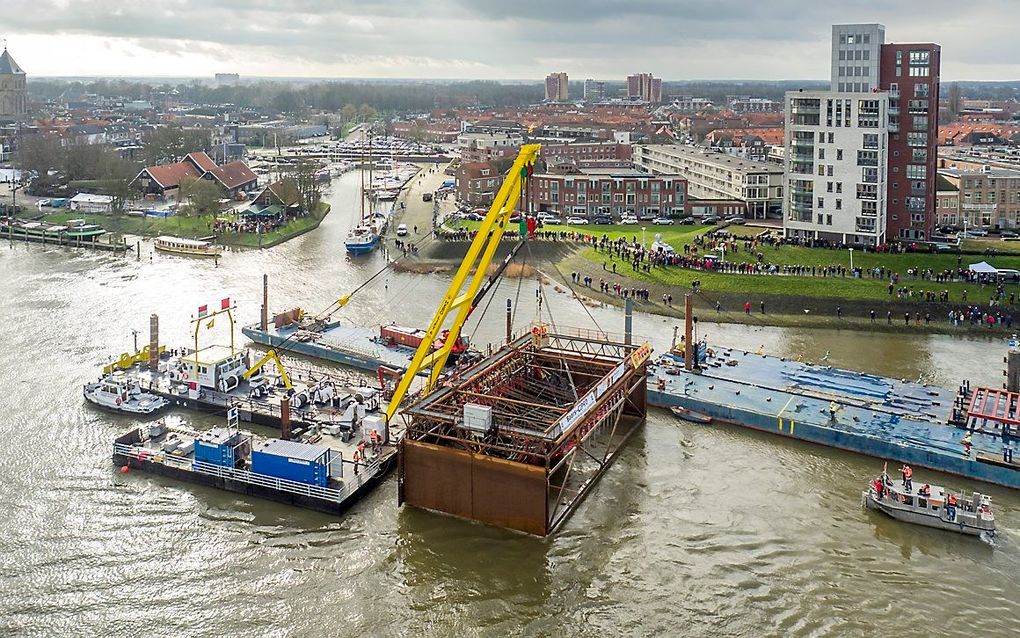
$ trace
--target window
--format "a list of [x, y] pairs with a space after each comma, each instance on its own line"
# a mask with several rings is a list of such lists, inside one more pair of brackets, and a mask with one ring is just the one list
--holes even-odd
[[870, 50], [864, 50], [863, 53], [863, 60], [869, 60], [870, 58]]
[[870, 33], [866, 33], [862, 35], [862, 40], [864, 44], [869, 44], [870, 42]]
[[926, 179], [926, 165], [919, 165], [911, 164], [907, 166], [907, 175], [908, 179], [917, 180], [921, 180]]
[[835, 202], [835, 206], [836, 210], [841, 210], [842, 208], [842, 199], [836, 199]]
[[879, 149], [879, 136], [880, 135], [876, 134], [867, 133], [863, 135], [863, 149]]
[[836, 156], [837, 161], [842, 160], [843, 158], [843, 150], [841, 149], [837, 149], [837, 158]]
[[913, 131], [927, 131], [928, 125], [928, 116], [913, 116]]
[[897, 65], [902, 64], [903, 58], [903, 51], [899, 50], [897, 51], [896, 52], [896, 61]]
[[854, 41], [855, 36], [852, 34], [847, 34], [846, 37], [845, 43], [848, 44], [854, 44], [855, 40]]
[[842, 182], [837, 182], [836, 185], [836, 193], [842, 193]]
[[827, 182], [827, 192], [832, 193], [834, 189], [833, 188], [833, 182], [829, 181], [831, 182]]
[[839, 60], [843, 62], [846, 58], [846, 51], [840, 49], [839, 54]]
[[909, 77], [928, 77], [929, 73], [929, 66], [909, 66]]
[[825, 159], [825, 149], [823, 148], [819, 148], [818, 153], [818, 159]]
[[925, 98], [929, 97], [929, 85], [925, 83], [917, 83], [914, 87], [914, 97]]
[[817, 208], [824, 208], [824, 198], [820, 197], [818, 198], [817, 199]]
[[927, 132], [908, 132], [908, 145], [911, 147], [927, 147]]
[[834, 173], [833, 165], [829, 165], [827, 168], [827, 176], [831, 177]]
[[831, 226], [832, 224], [832, 215], [830, 214], [828, 215], [826, 215], [826, 224]]
[[819, 132], [818, 135], [818, 142], [820, 143], [824, 143], [825, 141], [825, 133], [823, 132]]
[[929, 57], [930, 55], [928, 51], [910, 51], [909, 60], [911, 65], [929, 65]]

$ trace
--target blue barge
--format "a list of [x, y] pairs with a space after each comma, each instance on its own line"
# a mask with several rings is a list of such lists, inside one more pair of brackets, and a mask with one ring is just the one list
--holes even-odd
[[[692, 370], [685, 369], [681, 353], [667, 353], [649, 366], [648, 403], [662, 407], [679, 406], [708, 416], [716, 421], [1005, 486], [1020, 490], [1020, 463], [1013, 462], [1013, 452], [1017, 445], [1015, 424], [1018, 394], [980, 388], [972, 392], [965, 384], [958, 393], [934, 386], [736, 350], [711, 350], [702, 346], [694, 358], [700, 364]], [[991, 395], [998, 404], [992, 413], [973, 413], [976, 398]], [[970, 452], [963, 440], [969, 434]]]
[[377, 373], [380, 368], [400, 372], [404, 371], [415, 353], [415, 347], [382, 343], [378, 333], [368, 329], [336, 322], [326, 323], [311, 330], [303, 323], [295, 322], [280, 327], [268, 326], [264, 329], [259, 324], [242, 327], [242, 334], [256, 343], [269, 348], [281, 348], [286, 351], [295, 352], [311, 357]]

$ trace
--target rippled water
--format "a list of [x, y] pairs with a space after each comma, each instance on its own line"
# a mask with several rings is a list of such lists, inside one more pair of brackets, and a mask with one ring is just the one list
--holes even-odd
[[[342, 237], [353, 219], [356, 177], [348, 174], [330, 192], [334, 210], [318, 230], [270, 251], [227, 254], [219, 263], [143, 254], [143, 261], [22, 244], [0, 244], [0, 511], [0, 635], [591, 635], [793, 636], [802, 635], [946, 634], [1001, 635], [1015, 633], [1020, 579], [1020, 498], [1007, 490], [931, 474], [930, 481], [992, 493], [1002, 531], [996, 547], [943, 532], [906, 526], [860, 509], [860, 490], [880, 464], [870, 459], [733, 428], [684, 426], [658, 410], [559, 534], [547, 539], [532, 538], [395, 505], [395, 482], [391, 479], [340, 519], [133, 472], [121, 476], [109, 461], [112, 439], [132, 421], [85, 407], [79, 389], [106, 359], [131, 348], [131, 329], [147, 330], [149, 312], [159, 313], [164, 341], [176, 345], [188, 339], [187, 319], [196, 306], [228, 295], [238, 300], [245, 323], [257, 317], [263, 271], [271, 276], [273, 310], [301, 302], [315, 312], [381, 267], [381, 258], [352, 263], [343, 258]], [[817, 360], [903, 377], [923, 377], [951, 387], [964, 377], [991, 385], [1001, 383], [1001, 344], [979, 339], [702, 325], [714, 342]], [[352, 301], [347, 317], [365, 323], [425, 323], [447, 282], [438, 276], [390, 275]], [[499, 339], [504, 298], [518, 296], [518, 281], [499, 287], [492, 311], [477, 330], [476, 340]], [[639, 314], [635, 330], [667, 348], [674, 321]], [[550, 291], [555, 318], [564, 325], [591, 325], [577, 303]], [[534, 283], [521, 283], [518, 324], [535, 315]], [[623, 329], [618, 310], [594, 309], [594, 317], [607, 330]]]

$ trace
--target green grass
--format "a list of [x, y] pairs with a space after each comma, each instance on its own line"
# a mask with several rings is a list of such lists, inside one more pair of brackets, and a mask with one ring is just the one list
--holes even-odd
[[[211, 228], [216, 218], [235, 219], [231, 214], [193, 216], [175, 215], [167, 218], [149, 217], [136, 217], [124, 215], [91, 215], [70, 211], [45, 215], [44, 220], [55, 223], [62, 223], [70, 219], [86, 219], [87, 223], [98, 224], [111, 233], [124, 234], [152, 237], [163, 235], [171, 235], [188, 238], [206, 237], [215, 234]], [[237, 234], [227, 233], [217, 236], [221, 242], [228, 245], [247, 247], [271, 247], [316, 227], [329, 211], [329, 205], [321, 202], [318, 214], [301, 217], [282, 227], [261, 235], [253, 233], [243, 233]]]
[[[758, 275], [748, 275], [717, 273], [673, 267], [653, 267], [650, 272], [632, 270], [629, 262], [618, 258], [610, 259], [606, 254], [589, 248], [582, 251], [581, 256], [601, 269], [602, 262], [606, 262], [610, 271], [606, 278], [611, 280], [614, 276], [611, 271], [613, 262], [617, 267], [616, 277], [624, 277], [651, 284], [689, 289], [693, 281], [700, 280], [703, 288], [714, 292], [827, 298], [883, 302], [895, 300], [895, 296], [888, 295], [888, 282], [882, 279], [842, 277]], [[987, 303], [995, 289], [974, 284], [946, 283], [901, 279], [900, 286], [911, 287], [915, 292], [950, 290], [950, 302], [962, 302], [962, 292], [966, 289], [968, 301], [972, 303]]]

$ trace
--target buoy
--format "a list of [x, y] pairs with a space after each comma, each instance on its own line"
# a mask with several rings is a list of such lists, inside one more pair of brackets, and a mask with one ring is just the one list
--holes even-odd
[[120, 468], [120, 472], [123, 474], [125, 474], [129, 472], [130, 468], [129, 466], [125, 465]]

